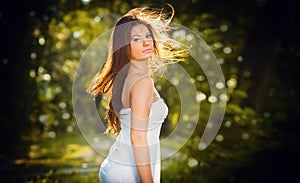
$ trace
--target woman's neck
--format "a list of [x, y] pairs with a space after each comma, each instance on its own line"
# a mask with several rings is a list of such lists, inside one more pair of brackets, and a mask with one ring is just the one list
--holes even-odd
[[130, 62], [131, 66], [130, 68], [131, 68], [130, 70], [134, 71], [132, 72], [137, 72], [145, 74], [148, 74], [148, 60], [141, 60], [137, 61], [135, 60], [131, 60]]

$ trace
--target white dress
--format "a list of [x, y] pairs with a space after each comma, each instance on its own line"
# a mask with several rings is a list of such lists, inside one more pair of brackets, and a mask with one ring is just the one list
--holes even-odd
[[[131, 108], [125, 108], [120, 111], [121, 130], [122, 129], [117, 137], [115, 142], [111, 147], [108, 155], [101, 165], [99, 173], [100, 183], [136, 183], [140, 182], [139, 176], [136, 167], [133, 154], [130, 138], [130, 130]], [[154, 183], [160, 183], [160, 171], [161, 167], [160, 162], [161, 158], [160, 151], [160, 146], [159, 137], [162, 124], [168, 113], [168, 108], [163, 99], [160, 98], [152, 103], [149, 116], [148, 130], [147, 134], [148, 138], [148, 146], [150, 155], [150, 159], [152, 175]]]

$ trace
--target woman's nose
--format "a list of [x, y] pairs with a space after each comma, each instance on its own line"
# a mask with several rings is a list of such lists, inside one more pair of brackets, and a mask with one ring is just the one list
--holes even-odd
[[148, 39], [144, 39], [143, 42], [143, 46], [149, 46], [150, 44], [150, 40]]

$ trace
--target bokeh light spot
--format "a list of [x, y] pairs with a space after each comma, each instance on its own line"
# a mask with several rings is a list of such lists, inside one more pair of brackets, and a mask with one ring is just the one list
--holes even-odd
[[205, 143], [201, 142], [200, 144], [199, 142], [198, 148], [201, 152], [203, 150], [206, 149], [207, 145]]
[[93, 20], [95, 22], [100, 22], [101, 18], [100, 16], [95, 16]]
[[69, 127], [68, 125], [66, 130], [68, 131], [66, 132], [72, 132], [73, 131], [73, 127], [69, 125]]
[[91, 0], [81, 0], [81, 2], [85, 5], [89, 4]]
[[206, 95], [205, 94], [200, 92], [201, 93], [198, 93], [196, 97], [196, 101], [199, 103], [204, 100], [206, 99]]
[[37, 58], [37, 54], [34, 52], [30, 54], [30, 58], [33, 60], [35, 60]]
[[69, 113], [65, 112], [62, 114], [62, 118], [66, 120], [66, 119], [70, 119], [70, 117], [71, 117]]
[[43, 76], [43, 80], [48, 81], [52, 80], [51, 79], [51, 76], [48, 74], [44, 74]]
[[219, 64], [223, 64], [224, 63], [224, 59], [222, 58], [218, 58], [218, 62]]
[[230, 54], [232, 51], [233, 50], [229, 47], [225, 47], [223, 50], [224, 53], [226, 54]]
[[226, 127], [230, 127], [231, 126], [231, 122], [230, 121], [226, 121], [225, 124]]
[[76, 39], [80, 38], [83, 34], [85, 32], [82, 30], [78, 30], [80, 31], [75, 31], [73, 34], [73, 38]]
[[243, 72], [243, 76], [247, 78], [251, 76], [251, 71], [248, 70]]
[[65, 102], [61, 102], [60, 101], [59, 106], [61, 109], [65, 109], [67, 105]]
[[238, 62], [242, 62], [243, 61], [243, 57], [242, 56], [238, 56], [237, 59]]
[[87, 168], [88, 166], [88, 164], [86, 163], [82, 163], [82, 168]]
[[208, 100], [210, 103], [214, 103], [217, 102], [217, 97], [213, 96], [210, 96], [208, 99]]
[[36, 73], [35, 70], [31, 69], [29, 72], [29, 76], [32, 78], [35, 78], [36, 77]]
[[224, 136], [220, 134], [216, 136], [216, 141], [220, 142], [224, 140]]
[[29, 12], [29, 16], [34, 17], [36, 15], [35, 10], [34, 12], [33, 10]]
[[247, 140], [251, 137], [250, 136], [248, 133], [244, 133], [241, 135], [242, 139]]
[[205, 76], [201, 75], [197, 75], [199, 76], [196, 76], [196, 80], [200, 81], [204, 81], [205, 80]]
[[217, 82], [216, 84], [216, 88], [219, 89], [223, 89], [224, 87], [224, 83], [222, 82]]
[[48, 131], [48, 137], [53, 138], [57, 137], [56, 136], [56, 133], [54, 131], [50, 131], [49, 133]]
[[190, 167], [194, 167], [198, 165], [198, 161], [197, 160], [193, 158], [189, 158], [188, 163], [189, 168]]
[[8, 59], [6, 58], [5, 57], [2, 61], [2, 62], [5, 66], [8, 62]]
[[222, 25], [221, 24], [220, 29], [222, 32], [226, 32], [228, 30], [228, 26], [226, 25]]
[[264, 112], [263, 115], [265, 118], [270, 118], [271, 116], [272, 115], [268, 112]]
[[41, 32], [39, 28], [35, 28], [33, 32], [33, 35], [36, 37], [40, 36]]
[[39, 37], [38, 41], [39, 45], [43, 46], [44, 44], [45, 46], [46, 41], [44, 37], [42, 36], [40, 37]]
[[229, 99], [228, 95], [224, 94], [221, 94], [219, 97], [220, 100], [223, 101], [227, 102]]
[[230, 78], [226, 83], [229, 88], [235, 88], [237, 85], [237, 80], [234, 78]]
[[39, 116], [39, 121], [43, 123], [44, 122], [48, 119], [48, 115], [44, 114], [43, 114]]

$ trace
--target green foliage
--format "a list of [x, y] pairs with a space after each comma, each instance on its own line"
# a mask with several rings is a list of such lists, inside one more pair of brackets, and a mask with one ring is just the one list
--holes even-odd
[[55, 183], [62, 183], [60, 182], [67, 183], [80, 183], [84, 182], [95, 183], [99, 183], [97, 174], [93, 173], [88, 173], [87, 175], [83, 175], [78, 173], [68, 174], [63, 174], [59, 175], [53, 174], [53, 170], [50, 170], [46, 175], [41, 177], [41, 176], [38, 175], [25, 182], [28, 183], [46, 183], [50, 182]]
[[[47, 137], [47, 134], [53, 134], [49, 137], [55, 137], [57, 133], [76, 133], [76, 126], [72, 112], [71, 92], [74, 75], [76, 69], [81, 55], [86, 47], [97, 37], [112, 27], [115, 16], [111, 15], [110, 11], [104, 8], [95, 8], [89, 11], [77, 10], [63, 15], [62, 20], [52, 19], [48, 26], [48, 34], [46, 38], [46, 44], [44, 49], [41, 54], [40, 60], [40, 64], [36, 72], [35, 70], [31, 70], [30, 75], [36, 82], [38, 93], [37, 99], [34, 104], [35, 109], [30, 117], [31, 122], [36, 126], [41, 126], [42, 130], [37, 131], [32, 133], [40, 136]], [[39, 28], [36, 28], [35, 32], [40, 33]], [[36, 35], [40, 37], [44, 35]]]

